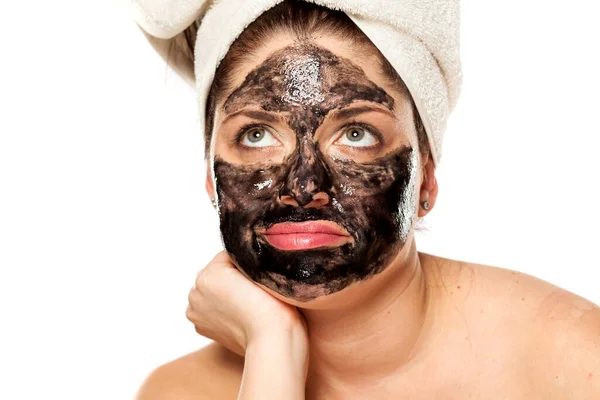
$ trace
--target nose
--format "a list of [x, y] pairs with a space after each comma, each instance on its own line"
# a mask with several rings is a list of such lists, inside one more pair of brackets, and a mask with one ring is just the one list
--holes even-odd
[[299, 201], [298, 202], [297, 198], [289, 195], [282, 195], [280, 198], [282, 204], [298, 207], [300, 206], [306, 208], [319, 208], [329, 203], [330, 199], [328, 194], [324, 192], [319, 192], [307, 199], [309, 197], [307, 196]]
[[312, 208], [318, 208], [330, 203], [330, 197], [327, 192], [327, 188], [331, 187], [329, 176], [328, 169], [322, 158], [318, 156], [318, 151], [317, 144], [309, 145], [302, 143], [298, 151], [296, 159], [289, 172], [287, 178], [286, 183], [282, 188], [280, 192], [280, 200], [283, 204], [297, 207]]

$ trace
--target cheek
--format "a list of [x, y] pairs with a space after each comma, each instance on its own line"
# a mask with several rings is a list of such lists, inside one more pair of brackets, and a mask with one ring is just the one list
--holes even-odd
[[223, 211], [251, 212], [256, 207], [264, 206], [265, 203], [272, 202], [277, 194], [277, 188], [280, 184], [280, 176], [282, 173], [282, 166], [258, 165], [247, 166], [231, 164], [219, 158], [215, 158], [214, 167], [213, 165], [220, 206]]
[[414, 167], [416, 163], [414, 152], [410, 146], [405, 146], [373, 162], [366, 164], [360, 164], [350, 161], [339, 161], [335, 163], [336, 178], [335, 183], [340, 189], [345, 198], [352, 198], [364, 200], [374, 197], [384, 196], [387, 198], [407, 186], [409, 181], [416, 171]]
[[351, 162], [335, 163], [336, 179], [333, 184], [338, 188], [338, 200], [348, 216], [358, 225], [371, 225], [375, 227], [385, 227], [390, 230], [393, 224], [398, 228], [403, 228], [399, 225], [410, 224], [412, 214], [415, 210], [416, 202], [415, 196], [417, 172], [416, 168], [418, 160], [416, 153], [412, 148], [407, 146], [379, 160], [375, 163], [365, 164], [358, 164]]

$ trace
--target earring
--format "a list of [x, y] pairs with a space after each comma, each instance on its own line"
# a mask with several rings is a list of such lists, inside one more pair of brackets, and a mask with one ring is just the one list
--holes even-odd
[[430, 206], [430, 203], [427, 201], [423, 201], [422, 204], [423, 209], [425, 210], [429, 210]]
[[215, 207], [216, 209], [217, 205], [217, 202], [215, 198], [213, 198], [212, 197], [211, 202], [214, 208]]

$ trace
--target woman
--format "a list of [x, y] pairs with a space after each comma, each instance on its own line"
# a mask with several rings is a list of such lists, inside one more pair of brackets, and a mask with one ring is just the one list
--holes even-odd
[[[409, 69], [403, 77], [346, 13], [299, 1], [283, 1], [259, 15], [233, 43], [218, 66], [207, 97], [206, 118], [207, 190], [219, 215], [224, 249], [200, 272], [190, 293], [187, 314], [199, 334], [215, 340], [213, 344], [158, 368], [148, 378], [138, 393], [138, 399], [338, 399], [436, 398], [525, 399], [591, 399], [600, 397], [600, 309], [593, 303], [534, 277], [505, 269], [447, 259], [417, 251], [414, 235], [415, 220], [426, 215], [435, 205], [438, 187], [434, 172], [440, 155], [432, 104], [419, 96]], [[195, 39], [197, 22], [185, 30], [168, 54], [184, 77], [194, 71]], [[165, 54], [164, 42], [151, 39], [158, 50]], [[450, 105], [458, 90], [449, 83]]]

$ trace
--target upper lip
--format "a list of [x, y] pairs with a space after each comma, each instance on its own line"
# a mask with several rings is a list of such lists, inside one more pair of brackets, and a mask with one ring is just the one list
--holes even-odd
[[257, 232], [268, 235], [303, 233], [323, 233], [344, 236], [350, 236], [347, 231], [342, 228], [336, 223], [329, 221], [320, 220], [320, 221], [290, 222], [279, 223], [274, 225], [267, 229], [263, 229]]

